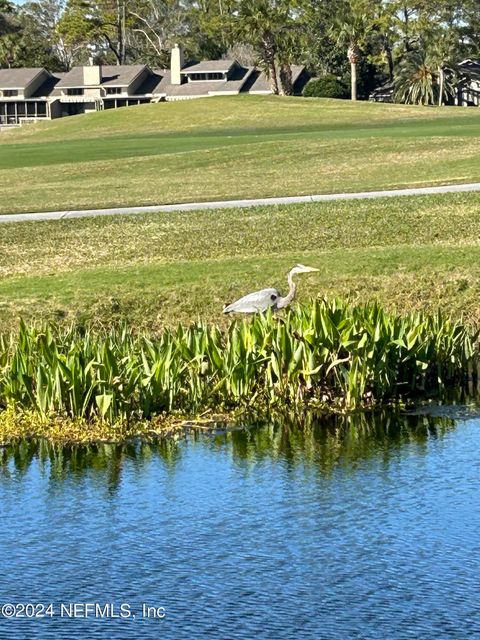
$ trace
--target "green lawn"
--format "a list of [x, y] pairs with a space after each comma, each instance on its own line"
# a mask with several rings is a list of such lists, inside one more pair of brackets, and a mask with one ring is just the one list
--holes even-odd
[[0, 321], [3, 330], [16, 326], [20, 315], [27, 319], [85, 320], [107, 325], [127, 318], [135, 327], [156, 330], [167, 324], [201, 319], [229, 322], [222, 314], [222, 305], [254, 289], [273, 286], [286, 290], [286, 273], [297, 261], [320, 268], [320, 273], [300, 277], [299, 299], [338, 295], [357, 301], [375, 299], [397, 310], [440, 307], [456, 316], [464, 313], [469, 320], [480, 320], [480, 193], [342, 202], [207, 212], [194, 212], [0, 225]]
[[240, 96], [147, 105], [68, 118], [0, 134], [0, 213], [75, 208], [89, 208], [209, 200], [393, 188], [476, 181], [480, 180], [480, 155], [478, 149], [480, 130], [480, 109], [436, 108], [296, 98]]

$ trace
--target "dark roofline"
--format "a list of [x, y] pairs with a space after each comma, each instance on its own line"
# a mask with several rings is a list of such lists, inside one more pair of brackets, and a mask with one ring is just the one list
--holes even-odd
[[[229, 71], [234, 65], [239, 64], [236, 59], [231, 60], [203, 60], [199, 62], [187, 63], [179, 72], [183, 74], [194, 73], [224, 73]], [[202, 64], [207, 63], [222, 63], [231, 62], [229, 66], [224, 66], [220, 68], [210, 68], [206, 70], [201, 69]]]
[[[37, 73], [29, 80], [28, 84], [16, 86], [17, 85], [11, 85], [7, 87], [2, 87], [0, 84], [0, 89], [4, 90], [25, 90], [42, 72], [46, 73], [48, 77], [52, 77], [52, 74], [44, 67], [37, 68], [33, 66], [32, 70], [37, 70]], [[10, 71], [15, 71], [15, 69], [7, 69]], [[18, 69], [25, 69], [23, 66]]]
[[[146, 68], [151, 74], [153, 72], [148, 65], [141, 65], [141, 67], [136, 75], [132, 78], [128, 84], [123, 83], [121, 84], [107, 83], [109, 84], [105, 86], [116, 87], [129, 87], [138, 77]], [[81, 88], [90, 88], [98, 86], [104, 86], [103, 78], [99, 85], [95, 85], [75, 84], [70, 85], [62, 84], [59, 88], [60, 90], [64, 89]], [[118, 65], [119, 67], [126, 66], [138, 66], [136, 65]], [[84, 65], [77, 67], [83, 70], [84, 66], [88, 65]], [[105, 66], [114, 66], [112, 65], [104, 65]], [[96, 65], [101, 67], [102, 69], [102, 65]]]
[[[148, 65], [141, 65], [141, 67], [136, 75], [132, 78], [128, 84], [115, 84], [109, 83], [109, 85], [107, 86], [114, 87], [129, 87], [138, 77], [146, 68], [151, 74], [153, 72], [152, 71]], [[129, 65], [119, 65], [122, 66], [131, 66]]]
[[480, 60], [467, 59], [458, 64], [457, 68], [461, 75], [462, 76], [460, 81], [462, 83], [475, 81], [476, 82], [480, 82]]
[[466, 65], [479, 66], [480, 68], [480, 60], [476, 60], [469, 58], [458, 63], [458, 66]]

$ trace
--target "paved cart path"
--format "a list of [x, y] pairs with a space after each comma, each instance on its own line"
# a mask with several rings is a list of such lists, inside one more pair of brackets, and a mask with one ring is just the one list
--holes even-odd
[[306, 203], [375, 198], [453, 193], [480, 191], [480, 183], [471, 183], [467, 184], [459, 184], [391, 190], [327, 194], [295, 196], [204, 202], [199, 202], [131, 207], [118, 207], [103, 209], [52, 211], [48, 212], [26, 213], [21, 213], [0, 215], [0, 223], [49, 220], [56, 220], [115, 215], [126, 215], [150, 213], [166, 213], [180, 211], [203, 210], [201, 209], [211, 210], [229, 208], [243, 208], [255, 206], [281, 205], [299, 203]]

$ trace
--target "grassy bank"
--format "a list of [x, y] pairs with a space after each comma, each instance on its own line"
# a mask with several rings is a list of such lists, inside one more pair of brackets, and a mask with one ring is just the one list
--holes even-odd
[[480, 160], [477, 142], [480, 131], [480, 111], [475, 109], [433, 108], [315, 99], [241, 96], [148, 105], [63, 119], [0, 135], [0, 213], [76, 208], [90, 208], [219, 199], [365, 190], [475, 181], [480, 180]]
[[413, 314], [402, 316], [385, 313], [378, 305], [350, 306], [338, 301], [316, 303], [290, 311], [280, 318], [269, 314], [233, 324], [224, 332], [215, 325], [198, 323], [190, 327], [164, 331], [159, 336], [133, 335], [127, 328], [100, 333], [82, 329], [58, 330], [54, 327], [30, 328], [22, 325], [18, 336], [3, 337], [0, 343], [0, 407], [15, 412], [30, 412], [45, 424], [50, 424], [53, 417], [76, 421], [76, 428], [88, 432], [90, 422], [108, 425], [133, 425], [160, 417], [189, 416], [218, 411], [229, 414], [241, 411], [265, 417], [272, 412], [293, 408], [349, 411], [381, 402], [396, 401], [416, 393], [429, 393], [466, 379], [476, 354], [476, 338], [467, 328], [440, 315]]
[[299, 278], [298, 300], [338, 296], [360, 303], [375, 299], [391, 311], [437, 310], [477, 323], [480, 319], [480, 193], [363, 201], [322, 203], [238, 211], [234, 210], [0, 225], [0, 320], [3, 330], [16, 330], [20, 316], [30, 321], [82, 322], [107, 327], [124, 320], [137, 329], [154, 333], [179, 322], [187, 324], [198, 319], [222, 324], [230, 321], [222, 315], [223, 304], [251, 291], [271, 285], [286, 290], [286, 273], [297, 261], [320, 268], [320, 273]]

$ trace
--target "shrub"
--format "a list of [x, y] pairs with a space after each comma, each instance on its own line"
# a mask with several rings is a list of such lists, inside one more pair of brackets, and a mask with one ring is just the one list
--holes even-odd
[[336, 98], [344, 99], [349, 97], [349, 89], [345, 83], [332, 75], [328, 75], [320, 78], [312, 79], [306, 86], [303, 93], [304, 97], [313, 97]]

